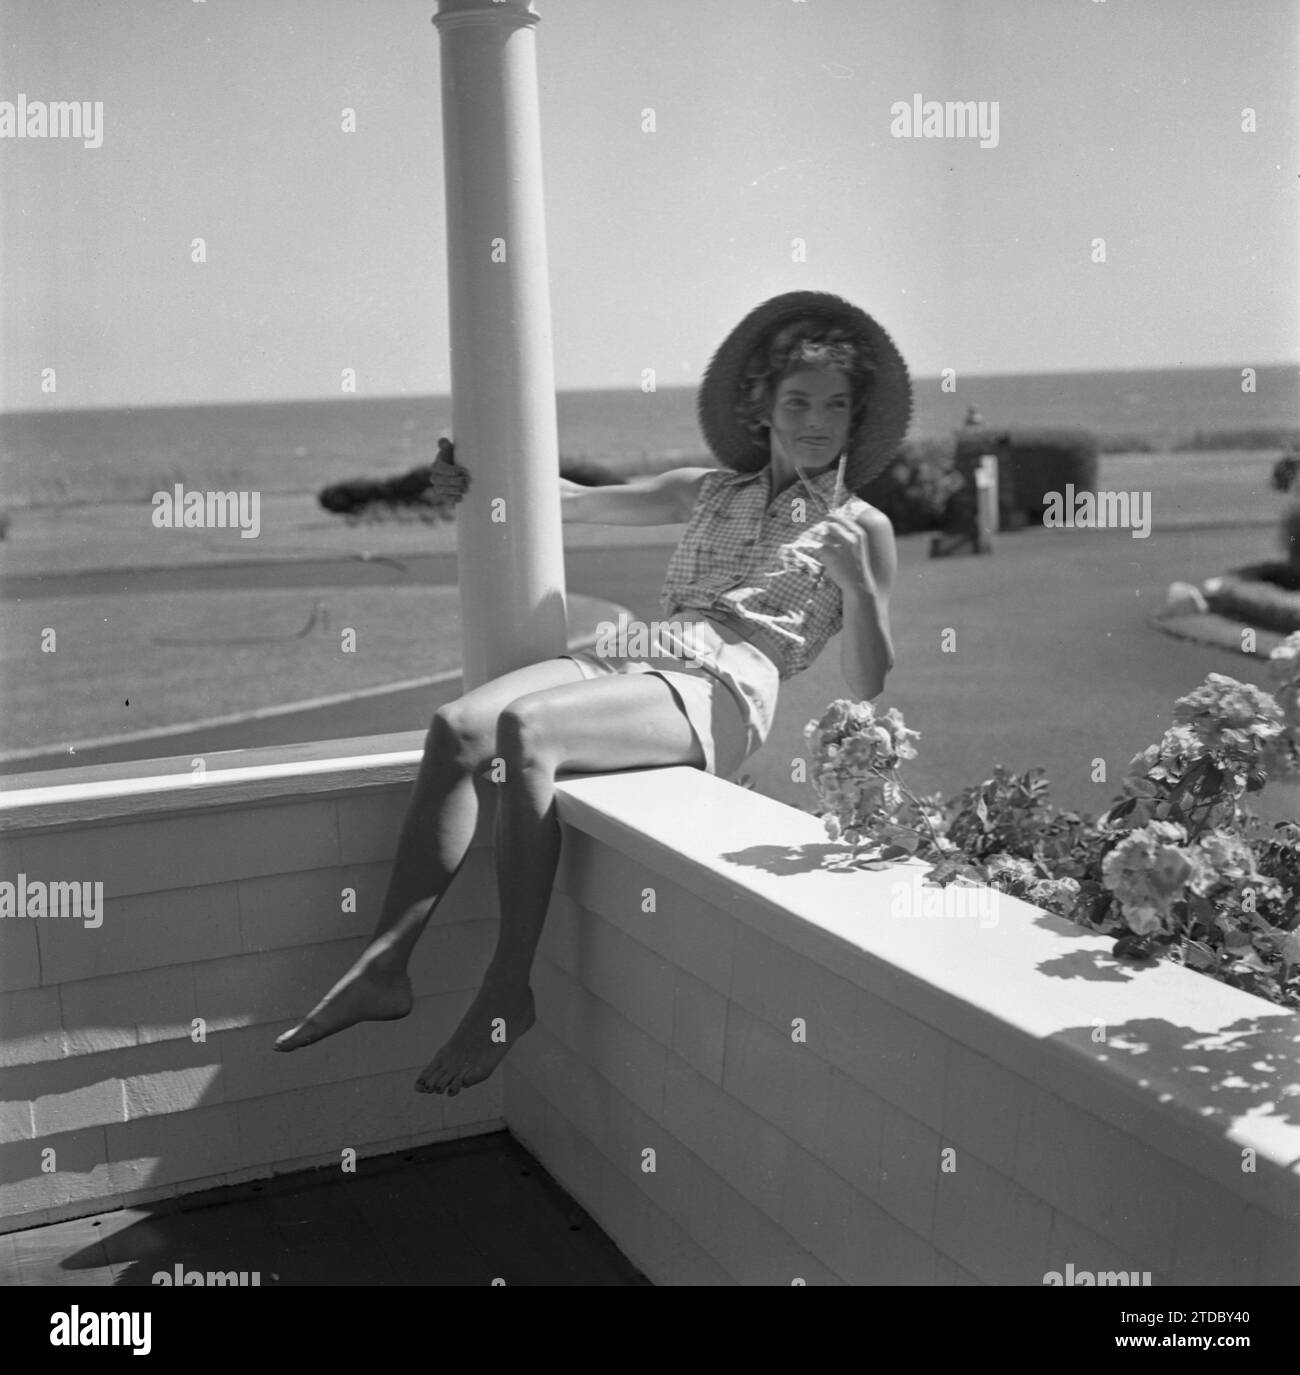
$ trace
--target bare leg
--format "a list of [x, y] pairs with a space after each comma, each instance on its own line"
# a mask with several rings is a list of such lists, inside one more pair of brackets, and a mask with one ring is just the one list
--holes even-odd
[[505, 706], [522, 695], [561, 684], [581, 682], [581, 670], [571, 660], [553, 659], [501, 676], [438, 710], [427, 737], [424, 756], [400, 835], [390, 880], [372, 939], [354, 965], [301, 1022], [278, 1038], [275, 1048], [287, 1051], [306, 1046], [359, 1021], [402, 1018], [411, 1010], [413, 996], [406, 970], [412, 952], [438, 902], [463, 863], [477, 827], [480, 786], [489, 797], [495, 788], [478, 777], [493, 756], [498, 717]]
[[529, 977], [550, 901], [561, 841], [554, 800], [556, 771], [586, 772], [704, 762], [701, 747], [665, 680], [649, 674], [604, 678], [528, 695], [501, 713], [497, 750], [507, 769], [499, 796], [497, 864], [501, 919], [497, 945], [479, 993], [453, 1035], [417, 1080], [417, 1091], [454, 1094], [489, 1077], [513, 1043], [531, 1027], [535, 1016]]

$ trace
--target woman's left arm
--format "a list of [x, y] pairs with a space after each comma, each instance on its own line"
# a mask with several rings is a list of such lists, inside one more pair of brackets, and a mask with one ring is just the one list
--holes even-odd
[[833, 516], [821, 558], [828, 576], [840, 586], [843, 604], [843, 632], [841, 662], [843, 677], [860, 701], [878, 697], [894, 664], [888, 605], [897, 569], [897, 553], [892, 526], [887, 516], [871, 506], [854, 518], [844, 515]]

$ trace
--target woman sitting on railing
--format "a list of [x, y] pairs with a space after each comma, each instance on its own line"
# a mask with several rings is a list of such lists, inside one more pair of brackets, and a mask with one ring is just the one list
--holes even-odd
[[[855, 494], [892, 458], [911, 418], [911, 391], [905, 364], [885, 332], [866, 313], [830, 294], [800, 291], [773, 298], [750, 313], [725, 340], [707, 368], [698, 399], [703, 434], [724, 468], [687, 468], [613, 487], [586, 488], [561, 480], [564, 521], [618, 525], [688, 524], [669, 565], [661, 599], [669, 628], [646, 653], [611, 653], [601, 644], [508, 673], [437, 709], [374, 936], [359, 960], [302, 1022], [279, 1038], [277, 1049], [297, 1050], [359, 1021], [403, 1017], [413, 1005], [407, 967], [413, 948], [473, 843], [481, 799], [498, 805], [496, 845], [501, 921], [494, 955], [469, 1012], [417, 1081], [417, 1090], [452, 1094], [486, 1079], [535, 1018], [530, 973], [552, 892], [561, 840], [553, 796], [556, 774], [690, 764], [717, 774], [731, 773], [764, 743], [773, 721], [779, 682], [807, 668], [842, 627], [842, 674], [858, 699], [877, 697], [894, 662], [887, 611], [897, 558], [890, 521]], [[469, 483], [465, 468], [445, 460], [432, 467], [438, 494], [457, 501]]]

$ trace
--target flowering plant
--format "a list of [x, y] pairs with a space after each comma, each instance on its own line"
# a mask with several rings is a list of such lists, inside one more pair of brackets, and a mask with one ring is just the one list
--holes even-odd
[[1132, 760], [1119, 798], [1097, 819], [1052, 807], [1042, 769], [1012, 775], [999, 764], [990, 778], [945, 802], [940, 797], [916, 798], [898, 778], [899, 764], [916, 756], [917, 732], [908, 728], [897, 708], [878, 716], [871, 704], [837, 701], [804, 731], [812, 757], [811, 777], [828, 835], [859, 848], [869, 864], [913, 855], [931, 861], [930, 883], [979, 882], [1118, 937], [1115, 954], [1137, 958], [1160, 954], [1282, 1004], [1300, 1008], [1300, 824], [1285, 821], [1269, 826], [1243, 806], [1243, 799], [1272, 781], [1300, 780], [1300, 631], [1273, 650], [1268, 669], [1279, 685], [1274, 694], [1216, 673], [1176, 702], [1170, 729]]

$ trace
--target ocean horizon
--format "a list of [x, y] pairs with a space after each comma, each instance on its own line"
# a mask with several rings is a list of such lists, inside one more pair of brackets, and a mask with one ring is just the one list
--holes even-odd
[[[265, 493], [311, 492], [346, 478], [393, 475], [432, 458], [440, 432], [451, 432], [451, 397], [431, 396], [356, 396], [316, 399], [31, 410], [0, 413], [0, 502], [7, 508], [144, 500], [179, 483], [206, 490], [255, 489]], [[1240, 368], [1186, 368], [957, 376], [955, 391], [943, 391], [939, 378], [914, 378], [913, 437], [934, 437], [958, 428], [973, 404], [990, 426], [1080, 426], [1093, 431], [1106, 448], [1165, 451], [1194, 443], [1203, 448], [1269, 447], [1272, 434], [1300, 433], [1300, 367], [1277, 364], [1255, 368], [1255, 391], [1243, 392]], [[658, 469], [675, 461], [711, 463], [695, 417], [695, 386], [672, 386], [650, 393], [613, 387], [557, 391], [559, 444], [562, 460], [596, 462], [623, 474]]]

